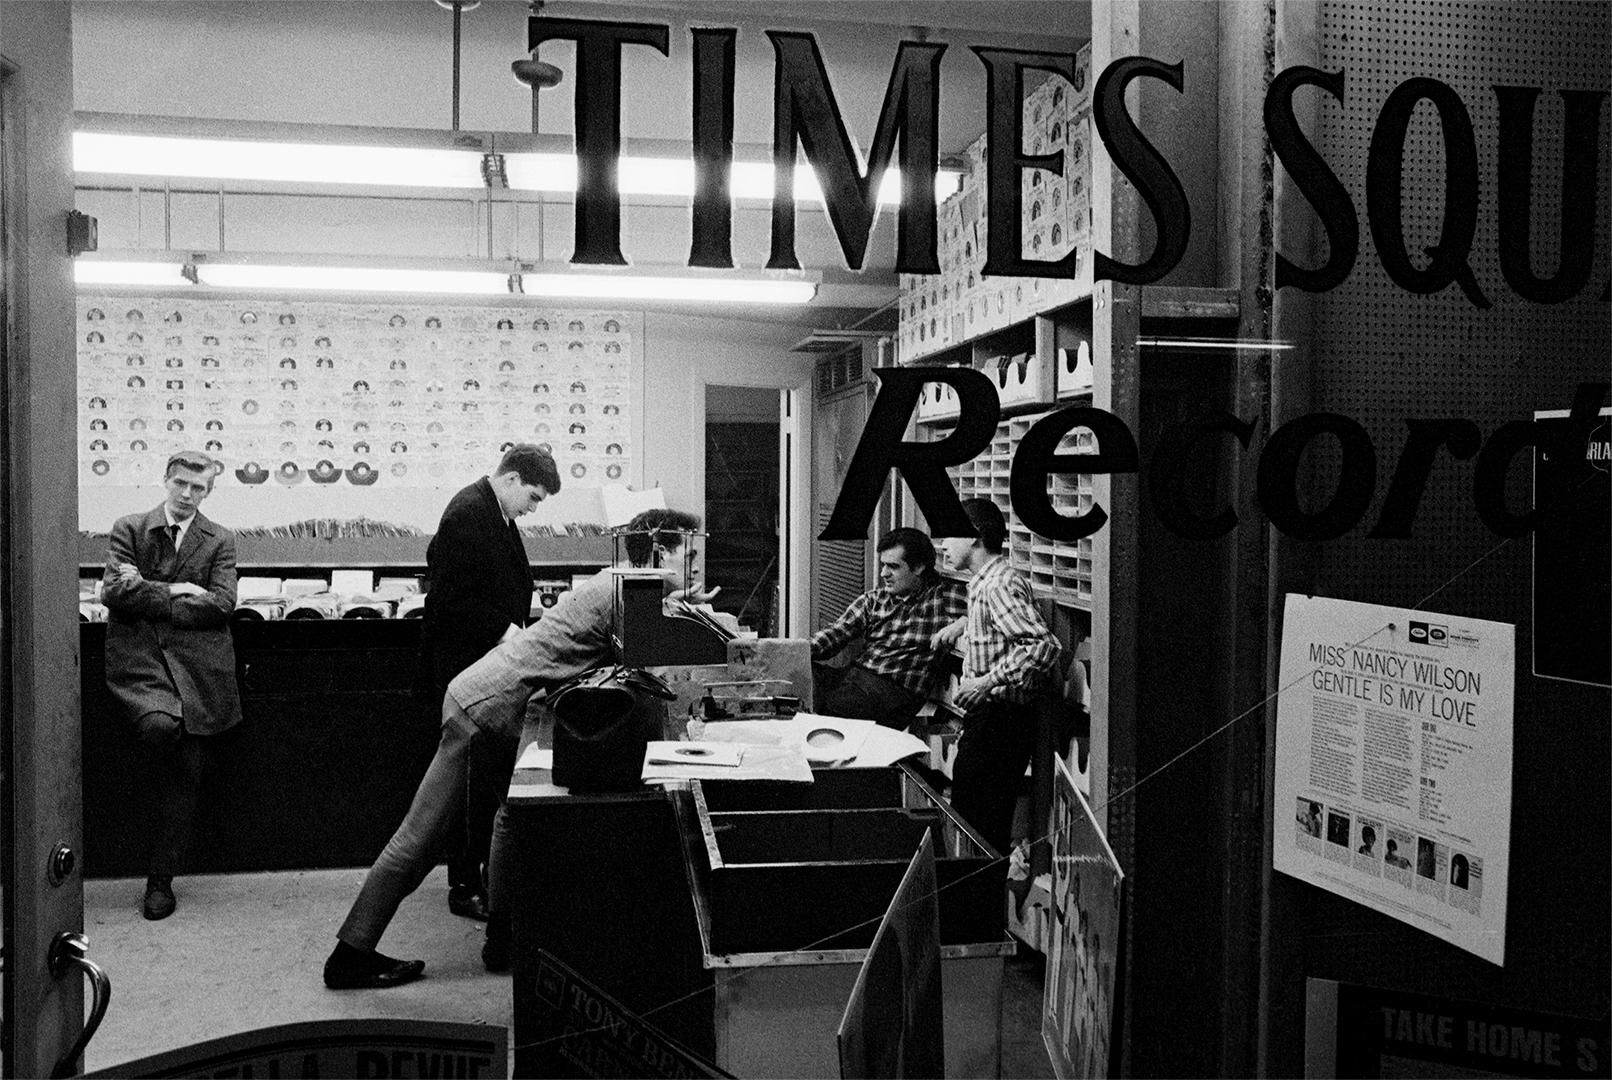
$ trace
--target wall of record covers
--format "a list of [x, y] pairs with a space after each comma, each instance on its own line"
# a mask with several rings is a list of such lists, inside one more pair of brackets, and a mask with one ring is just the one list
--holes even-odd
[[367, 519], [432, 531], [449, 493], [491, 471], [503, 449], [519, 440], [548, 446], [559, 464], [563, 490], [522, 523], [559, 525], [602, 520], [597, 489], [608, 483], [641, 484], [642, 313], [428, 303], [371, 304], [235, 297], [204, 299], [84, 294], [78, 299], [79, 398], [77, 424], [81, 529], [103, 532], [117, 516], [154, 505], [168, 453], [181, 448], [205, 448], [223, 466], [204, 512], [232, 526], [272, 526], [314, 518]]

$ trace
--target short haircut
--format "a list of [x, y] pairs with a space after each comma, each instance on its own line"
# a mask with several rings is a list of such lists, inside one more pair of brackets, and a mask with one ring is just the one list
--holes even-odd
[[672, 550], [682, 545], [682, 534], [699, 529], [700, 519], [695, 515], [682, 511], [657, 508], [643, 511], [630, 520], [624, 531], [624, 544], [630, 563], [635, 566], [647, 566], [652, 556], [652, 548], [657, 543]]
[[903, 558], [908, 566], [924, 572], [933, 570], [936, 560], [936, 553], [930, 537], [918, 529], [907, 527], [900, 527], [887, 532], [878, 539], [875, 550], [880, 553], [896, 548], [901, 548]]
[[218, 461], [207, 453], [197, 450], [181, 450], [170, 455], [165, 466], [164, 480], [172, 477], [178, 467], [205, 473], [210, 490], [215, 477], [220, 470]]
[[512, 472], [517, 473], [524, 484], [543, 487], [549, 496], [558, 493], [562, 484], [556, 463], [550, 454], [535, 444], [518, 443], [504, 453], [495, 472], [494, 476]]
[[986, 550], [992, 554], [998, 554], [1002, 551], [1007, 535], [1006, 523], [1002, 511], [992, 500], [984, 498], [972, 498], [962, 502], [962, 509]]
[[1376, 836], [1376, 831], [1370, 824], [1362, 827], [1362, 836], [1363, 840], [1369, 843], [1375, 840]]

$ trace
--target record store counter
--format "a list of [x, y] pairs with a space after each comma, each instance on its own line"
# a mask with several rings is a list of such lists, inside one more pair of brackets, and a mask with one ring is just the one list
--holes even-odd
[[[232, 872], [369, 866], [401, 820], [440, 738], [440, 711], [417, 694], [421, 622], [417, 618], [232, 622], [244, 720], [222, 736], [220, 766], [206, 777], [191, 852], [191, 873]], [[105, 623], [80, 623], [85, 873], [91, 877], [142, 876], [151, 835], [151, 763], [105, 683]]]
[[[1016, 948], [1005, 932], [1004, 864], [914, 772], [897, 767], [814, 769], [812, 782], [676, 780], [623, 792], [578, 795], [554, 784], [548, 768], [517, 768], [505, 806], [511, 834], [515, 1075], [574, 1076], [577, 1061], [632, 1057], [632, 1046], [592, 1028], [592, 1042], [570, 1046], [546, 989], [558, 978], [539, 950], [553, 955], [601, 993], [728, 1074], [746, 1077], [839, 1076], [835, 1029], [878, 924], [924, 832], [933, 836], [937, 856], [948, 1076], [999, 1076], [1001, 991], [1004, 961]], [[529, 714], [523, 746], [550, 742], [538, 708]], [[666, 725], [666, 738], [678, 738], [682, 726], [674, 715]], [[621, 1075], [695, 1075], [641, 1071]]]

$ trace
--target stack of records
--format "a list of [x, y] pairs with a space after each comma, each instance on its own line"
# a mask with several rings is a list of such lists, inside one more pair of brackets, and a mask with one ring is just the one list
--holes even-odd
[[339, 613], [339, 600], [333, 593], [321, 592], [297, 596], [288, 603], [284, 616], [288, 620], [313, 619], [335, 619]]
[[284, 619], [286, 612], [286, 601], [283, 597], [277, 596], [253, 596], [241, 598], [231, 617], [236, 621], [263, 621]]
[[394, 601], [371, 596], [354, 594], [341, 599], [337, 606], [339, 617], [345, 619], [376, 619], [392, 617], [395, 605]]

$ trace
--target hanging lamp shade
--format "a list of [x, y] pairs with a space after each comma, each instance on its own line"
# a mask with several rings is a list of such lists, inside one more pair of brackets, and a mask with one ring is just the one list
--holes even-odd
[[563, 73], [557, 66], [533, 57], [511, 62], [511, 70], [518, 82], [534, 89], [546, 89], [556, 86], [562, 81]]

